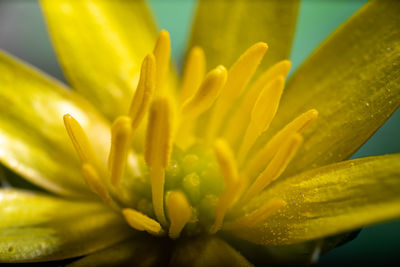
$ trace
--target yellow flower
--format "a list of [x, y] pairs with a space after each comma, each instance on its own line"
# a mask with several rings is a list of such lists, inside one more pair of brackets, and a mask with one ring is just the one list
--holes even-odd
[[[323, 249], [333, 247], [345, 237], [341, 235], [329, 244], [323, 238], [400, 216], [400, 154], [345, 161], [400, 105], [398, 58], [400, 47], [400, 3], [393, 1], [371, 1], [324, 43], [298, 70], [284, 89], [290, 63], [286, 58], [290, 47], [298, 2], [252, 1], [199, 1], [189, 53], [180, 85], [170, 62], [170, 39], [167, 31], [161, 31], [156, 40], [154, 27], [144, 1], [92, 1], [42, 0], [42, 6], [53, 42], [71, 86], [87, 99], [5, 53], [0, 53], [0, 163], [47, 192], [25, 191], [16, 188], [0, 190], [0, 262], [30, 262], [59, 260], [88, 255], [71, 265], [104, 265], [237, 266], [268, 263], [308, 262]], [[205, 75], [206, 64], [212, 69]]]

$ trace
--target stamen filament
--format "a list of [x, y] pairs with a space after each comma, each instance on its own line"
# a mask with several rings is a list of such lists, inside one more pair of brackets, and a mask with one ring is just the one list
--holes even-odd
[[284, 200], [277, 198], [270, 200], [255, 210], [250, 213], [231, 222], [225, 223], [223, 229], [228, 231], [233, 230], [247, 228], [255, 227], [263, 222], [269, 217], [286, 205], [286, 203]]
[[270, 140], [265, 146], [261, 148], [253, 158], [246, 162], [245, 167], [241, 175], [250, 179], [254, 177], [258, 174], [263, 170], [270, 159], [276, 154], [282, 143], [295, 133], [301, 133], [315, 121], [318, 116], [318, 112], [314, 109], [312, 109], [300, 115], [287, 125], [273, 137]]
[[130, 117], [124, 116], [119, 116], [115, 121], [112, 126], [111, 133], [111, 147], [108, 161], [109, 165], [110, 173], [110, 178], [111, 184], [119, 189], [119, 186], [124, 172], [128, 154], [129, 151], [132, 132], [132, 123]]
[[150, 169], [153, 205], [156, 216], [162, 225], [167, 225], [164, 210], [164, 198], [165, 169], [167, 166], [170, 158], [172, 142], [172, 109], [170, 101], [166, 98], [159, 98], [153, 101], [150, 111], [146, 138], [145, 151], [145, 160]]
[[243, 163], [250, 149], [261, 134], [268, 129], [277, 111], [284, 86], [284, 76], [279, 76], [269, 83], [268, 83], [260, 94], [252, 110], [251, 115], [251, 119], [242, 142], [238, 155], [238, 161]]
[[97, 166], [98, 160], [94, 150], [85, 132], [81, 126], [78, 121], [69, 114], [65, 114], [63, 117], [65, 127], [69, 136], [78, 155], [82, 163], [90, 163]]
[[289, 71], [291, 66], [291, 62], [287, 60], [282, 60], [269, 68], [254, 82], [248, 91], [243, 100], [236, 109], [234, 113], [228, 123], [223, 135], [231, 145], [232, 144], [235, 145], [238, 141], [244, 130], [238, 129], [238, 125], [246, 125], [249, 117], [251, 116], [251, 112], [254, 106], [254, 105], [265, 86], [267, 84], [274, 79], [279, 76], [286, 77]]
[[303, 139], [300, 134], [295, 134], [289, 138], [278, 151], [267, 167], [257, 178], [251, 185], [244, 195], [240, 203], [242, 206], [246, 204], [259, 193], [269, 184], [280, 176], [286, 168], [289, 163], [294, 156], [301, 144]]
[[88, 163], [84, 163], [81, 170], [85, 182], [88, 186], [91, 191], [99, 196], [105, 203], [109, 205], [113, 205], [113, 201], [106, 187], [102, 181], [96, 169], [92, 164]]
[[141, 69], [140, 78], [134, 97], [132, 100], [129, 112], [132, 122], [132, 130], [136, 129], [142, 120], [148, 109], [155, 88], [156, 66], [155, 58], [153, 54], [148, 54], [143, 61]]
[[182, 81], [182, 85], [181, 89], [180, 96], [181, 103], [183, 103], [190, 97], [194, 94], [201, 84], [205, 74], [206, 68], [206, 61], [204, 52], [201, 47], [196, 46], [191, 49], [188, 56], [187, 62], [184, 69]]
[[158, 222], [143, 214], [133, 209], [126, 208], [128, 209], [122, 209], [122, 213], [125, 219], [130, 226], [135, 229], [139, 231], [145, 231], [149, 233], [150, 234], [157, 236], [161, 236], [165, 234], [165, 233], [161, 226]]
[[192, 211], [189, 203], [185, 196], [182, 192], [178, 191], [172, 191], [167, 193], [166, 200], [166, 205], [168, 216], [170, 222], [169, 231], [169, 238], [175, 239], [179, 237], [181, 232], [186, 224], [190, 220]]
[[225, 86], [222, 90], [219, 98], [216, 103], [214, 110], [212, 111], [207, 134], [207, 140], [212, 140], [219, 132], [221, 123], [224, 119], [226, 114], [229, 110], [235, 100], [241, 95], [260, 63], [268, 47], [265, 43], [260, 42], [255, 44], [245, 51], [234, 64], [230, 69], [228, 74], [228, 78]]
[[239, 181], [238, 171], [237, 171], [233, 153], [225, 141], [219, 138], [214, 145], [214, 149], [225, 184], [225, 190], [221, 195], [218, 201], [216, 209], [216, 217], [214, 223], [210, 229], [210, 233], [215, 234], [221, 227], [226, 213], [234, 203], [239, 192], [241, 183]]
[[165, 168], [159, 166], [157, 167], [150, 167], [150, 174], [152, 193], [152, 200], [155, 216], [156, 214], [157, 219], [163, 226], [167, 226], [168, 224], [165, 216], [164, 205], [164, 196], [165, 174]]
[[159, 34], [158, 38], [155, 45], [153, 53], [155, 57], [156, 61], [156, 87], [158, 91], [162, 91], [162, 86], [169, 68], [170, 56], [170, 37], [168, 31], [164, 30], [162, 30]]

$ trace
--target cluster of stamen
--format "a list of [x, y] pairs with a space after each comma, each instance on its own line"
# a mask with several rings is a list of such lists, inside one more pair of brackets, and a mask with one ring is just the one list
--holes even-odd
[[[262, 146], [255, 149], [254, 145], [261, 134], [267, 131], [277, 111], [286, 78], [291, 64], [286, 60], [281, 61], [266, 70], [252, 85], [248, 86], [267, 49], [266, 43], [256, 43], [247, 50], [242, 55], [228, 71], [221, 65], [205, 74], [206, 64], [204, 53], [200, 47], [195, 47], [190, 51], [184, 73], [180, 93], [177, 99], [170, 97], [164, 85], [170, 61], [170, 41], [168, 32], [162, 31], [159, 35], [153, 53], [146, 56], [142, 64], [140, 79], [127, 115], [116, 118], [111, 128], [111, 145], [107, 166], [102, 166], [85, 132], [76, 120], [69, 113], [64, 116], [65, 127], [82, 162], [82, 171], [83, 177], [90, 190], [99, 196], [110, 207], [122, 213], [126, 221], [132, 228], [158, 236], [168, 234], [170, 238], [177, 239], [191, 222], [200, 225], [202, 230], [213, 234], [222, 229], [233, 230], [257, 225], [286, 205], [283, 199], [272, 199], [256, 209], [225, 221], [226, 214], [233, 210], [240, 210], [270, 184], [280, 176], [290, 162], [302, 142], [301, 132], [317, 118], [317, 110], [310, 110], [297, 117]], [[145, 140], [144, 159], [149, 175], [148, 179], [151, 185], [151, 200], [154, 216], [124, 204], [121, 187], [123, 179], [131, 179], [126, 173], [127, 159], [132, 150], [132, 139], [142, 121], [148, 121]], [[171, 156], [173, 150], [183, 151], [184, 159], [179, 161], [180, 166], [203, 156], [185, 152], [197, 147], [203, 147], [202, 152], [212, 149], [214, 154], [200, 160], [218, 164], [220, 172], [211, 179], [220, 179], [223, 184], [221, 192], [217, 195], [212, 195], [199, 191], [199, 185], [208, 174], [189, 171], [183, 174], [179, 185], [165, 192], [168, 169], [172, 161]], [[212, 218], [211, 222], [200, 224], [208, 220], [200, 218], [207, 216], [198, 211], [204, 203], [212, 202], [214, 196], [213, 210], [209, 212]], [[206, 129], [199, 129], [199, 117], [207, 121]]]

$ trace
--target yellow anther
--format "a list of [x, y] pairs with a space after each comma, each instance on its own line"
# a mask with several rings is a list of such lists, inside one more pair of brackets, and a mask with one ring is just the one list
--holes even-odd
[[244, 195], [241, 202], [242, 206], [246, 204], [259, 193], [269, 184], [280, 176], [292, 159], [300, 146], [303, 140], [302, 136], [298, 134], [294, 134], [287, 140], [277, 152], [273, 159], [270, 162], [267, 167], [257, 178], [251, 185]]
[[189, 53], [187, 61], [184, 69], [182, 81], [182, 85], [180, 95], [180, 100], [183, 104], [189, 97], [193, 96], [196, 91], [199, 87], [204, 77], [206, 69], [206, 60], [204, 52], [201, 47], [196, 46], [191, 49]]
[[167, 225], [164, 212], [164, 202], [163, 198], [164, 194], [165, 170], [168, 164], [170, 157], [172, 142], [172, 133], [173, 129], [172, 120], [172, 108], [169, 99], [165, 98], [158, 98], [153, 101], [150, 110], [146, 139], [145, 150], [145, 160], [150, 169], [151, 182], [152, 188], [152, 199], [155, 213], [157, 218], [162, 225]]
[[221, 65], [216, 68], [208, 73], [205, 78], [200, 87], [197, 91], [195, 95], [187, 100], [184, 104], [182, 108], [182, 115], [187, 118], [195, 118], [205, 111], [210, 108], [210, 107], [218, 96], [220, 91], [225, 84], [227, 76], [227, 72], [224, 66]]
[[[291, 62], [288, 60], [282, 60], [272, 66], [265, 71], [254, 83], [249, 90], [249, 94], [252, 91], [259, 92], [263, 89], [266, 84], [277, 77], [280, 76], [286, 77], [288, 74], [290, 70], [291, 66]], [[258, 95], [258, 93], [255, 94]]]
[[283, 199], [275, 198], [270, 200], [255, 210], [250, 213], [231, 222], [225, 223], [223, 229], [228, 231], [233, 230], [254, 227], [264, 222], [267, 218], [271, 216], [287, 204]]
[[283, 91], [284, 85], [284, 76], [279, 76], [273, 80], [265, 86], [255, 103], [251, 113], [251, 118], [250, 122], [248, 126], [238, 153], [238, 161], [242, 163], [246, 157], [248, 152], [253, 145], [256, 140], [263, 132], [267, 130], [275, 115], [278, 109], [280, 99]]
[[91, 191], [96, 194], [107, 204], [112, 204], [112, 199], [106, 187], [102, 181], [96, 169], [92, 164], [88, 163], [84, 163], [81, 170], [85, 181]]
[[235, 162], [233, 153], [225, 141], [219, 138], [214, 145], [214, 149], [225, 184], [225, 188], [218, 201], [216, 209], [216, 216], [215, 221], [210, 230], [211, 233], [216, 233], [221, 227], [226, 213], [229, 209], [234, 203], [240, 189], [240, 185], [238, 173]]
[[243, 133], [243, 131], [238, 130], [238, 125], [246, 125], [254, 105], [258, 98], [261, 92], [268, 83], [277, 77], [281, 76], [286, 77], [289, 71], [292, 63], [288, 60], [282, 60], [269, 68], [253, 83], [245, 96], [243, 100], [239, 105], [232, 116], [225, 130], [224, 137], [228, 140], [230, 144], [236, 144]]
[[251, 117], [251, 121], [255, 123], [254, 127], [257, 127], [257, 131], [262, 132], [268, 129], [269, 126], [275, 115], [279, 105], [279, 101], [281, 97], [283, 91], [284, 85], [284, 76], [279, 76], [268, 84], [266, 86], [259, 96], [252, 110]]
[[222, 90], [219, 98], [211, 115], [207, 133], [207, 139], [212, 140], [218, 133], [220, 124], [224, 119], [226, 114], [233, 103], [241, 94], [256, 70], [268, 48], [266, 43], [258, 42], [246, 50], [234, 64], [230, 69], [228, 74], [228, 78], [225, 86]]
[[129, 115], [132, 121], [132, 130], [135, 130], [139, 125], [148, 109], [155, 87], [156, 67], [155, 58], [153, 54], [148, 54], [143, 61], [141, 69], [140, 78], [135, 94], [130, 106]]
[[198, 89], [196, 93], [191, 97], [186, 100], [181, 109], [181, 119], [179, 124], [180, 126], [178, 132], [177, 145], [181, 148], [186, 148], [195, 141], [195, 137], [193, 133], [195, 126], [195, 119], [210, 108], [213, 103], [214, 103], [226, 81], [227, 77], [227, 72], [224, 66], [220, 65], [208, 73], [205, 78], [201, 85]]
[[247, 177], [249, 179], [253, 178], [261, 172], [272, 157], [276, 154], [278, 150], [282, 145], [282, 143], [295, 133], [300, 133], [306, 129], [310, 125], [315, 121], [318, 116], [318, 112], [313, 108], [297, 117], [293, 121], [288, 124], [280, 131], [263, 147], [260, 150], [252, 159], [246, 162], [244, 170], [242, 173], [243, 177]]
[[229, 70], [229, 74], [227, 82], [225, 87], [221, 93], [221, 101], [226, 101], [225, 99], [233, 100], [239, 97], [256, 70], [268, 48], [268, 44], [260, 42], [253, 45], [244, 52]]
[[168, 164], [171, 150], [172, 134], [173, 127], [172, 123], [172, 104], [168, 98], [158, 98], [153, 101], [150, 110], [146, 139], [145, 150], [145, 159], [148, 166], [151, 167], [159, 166], [165, 168]]
[[149, 233], [150, 234], [157, 236], [161, 236], [165, 234], [165, 233], [161, 226], [158, 222], [143, 214], [135, 210], [127, 208], [122, 210], [122, 213], [125, 218], [125, 219], [130, 226], [135, 229], [139, 231], [145, 231]]
[[170, 37], [168, 31], [164, 30], [162, 30], [159, 34], [154, 49], [153, 53], [155, 57], [156, 61], [156, 86], [157, 90], [161, 90], [162, 89], [162, 85], [164, 81], [169, 68], [170, 56]]
[[181, 232], [186, 224], [190, 220], [192, 211], [187, 199], [184, 194], [180, 191], [172, 191], [167, 193], [166, 200], [166, 206], [168, 217], [170, 222], [169, 231], [169, 238], [175, 239], [179, 237]]
[[64, 124], [68, 134], [79, 157], [83, 163], [88, 163], [93, 164], [95, 167], [98, 163], [97, 157], [91, 144], [86, 134], [80, 124], [69, 114], [65, 114], [63, 117], [64, 121]]
[[112, 126], [111, 133], [111, 147], [108, 161], [109, 165], [110, 173], [110, 180], [112, 185], [118, 188], [120, 184], [125, 168], [126, 163], [131, 141], [132, 129], [132, 123], [130, 117], [126, 116], [119, 116], [114, 122]]

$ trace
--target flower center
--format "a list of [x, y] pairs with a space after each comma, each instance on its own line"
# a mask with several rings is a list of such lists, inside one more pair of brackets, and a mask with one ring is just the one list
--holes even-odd
[[[256, 225], [286, 205], [282, 199], [272, 199], [254, 210], [247, 210], [246, 205], [272, 182], [280, 176], [290, 162], [302, 142], [301, 132], [317, 118], [317, 111], [310, 110], [300, 115], [288, 124], [264, 145], [256, 145], [259, 138], [268, 128], [276, 113], [284, 86], [284, 81], [290, 67], [290, 62], [286, 60], [279, 62], [267, 70], [247, 88], [250, 81], [267, 49], [266, 43], [256, 43], [243, 53], [233, 66], [227, 71], [224, 66], [218, 66], [205, 75], [205, 56], [201, 48], [196, 47], [191, 50], [185, 67], [179, 99], [171, 98], [165, 83], [169, 63], [170, 43], [168, 31], [161, 31], [152, 54], [146, 56], [142, 65], [139, 83], [127, 115], [116, 118], [111, 129], [111, 146], [107, 164], [102, 164], [95, 153], [84, 131], [76, 120], [67, 113], [64, 117], [65, 126], [82, 163], [82, 174], [89, 188], [112, 208], [122, 213], [127, 223], [135, 229], [158, 236], [168, 234], [173, 240], [182, 234], [215, 233], [222, 228], [229, 230]], [[131, 143], [136, 133], [142, 130], [138, 127], [146, 116], [147, 123], [143, 155], [131, 152]], [[133, 159], [136, 176], [128, 170], [133, 168], [128, 162], [129, 158]], [[127, 181], [134, 186], [127, 189]]]

